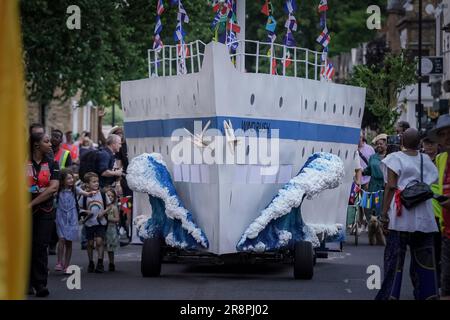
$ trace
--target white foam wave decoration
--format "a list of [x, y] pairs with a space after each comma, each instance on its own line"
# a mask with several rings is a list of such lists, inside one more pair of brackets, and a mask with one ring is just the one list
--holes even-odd
[[304, 241], [308, 241], [312, 243], [313, 247], [319, 247], [321, 240], [324, 240], [324, 238], [338, 236], [343, 230], [343, 226], [340, 224], [333, 224], [329, 225], [323, 224], [304, 224], [303, 231], [305, 235]]
[[[182, 228], [196, 240], [202, 247], [207, 248], [208, 244], [206, 237], [202, 231], [190, 218], [190, 214], [188, 210], [182, 206], [173, 185], [165, 163], [159, 153], [151, 153], [153, 154], [144, 153], [132, 159], [127, 170], [127, 181], [130, 188], [134, 191], [145, 193], [158, 198], [162, 199], [165, 205], [165, 214], [170, 219], [178, 219], [181, 223]], [[146, 225], [150, 216], [136, 217], [134, 222], [138, 231], [138, 235], [143, 238], [150, 237], [146, 231]], [[174, 239], [173, 234], [168, 234], [165, 239], [167, 244], [182, 248], [186, 247], [187, 243], [174, 243]], [[155, 167], [155, 163], [161, 165]]]
[[262, 211], [260, 216], [247, 228], [239, 243], [243, 245], [246, 239], [255, 239], [266, 226], [271, 222], [289, 213], [292, 209], [300, 206], [305, 195], [309, 200], [326, 189], [332, 189], [337, 187], [344, 176], [344, 165], [342, 161], [338, 156], [328, 153], [315, 153], [310, 157], [305, 165], [297, 176], [291, 179], [266, 208]]

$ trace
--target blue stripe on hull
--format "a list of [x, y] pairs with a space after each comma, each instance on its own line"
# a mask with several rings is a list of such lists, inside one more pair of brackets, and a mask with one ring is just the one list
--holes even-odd
[[185, 118], [161, 120], [149, 120], [124, 123], [126, 138], [144, 138], [171, 137], [174, 130], [186, 128], [193, 133], [194, 127], [194, 121], [202, 121], [202, 127], [209, 121], [211, 121], [210, 128], [214, 128], [223, 131], [223, 120], [231, 120], [234, 129], [236, 130], [240, 128], [244, 130], [251, 128], [256, 129], [260, 128], [273, 129], [279, 129], [279, 139], [315, 141], [353, 144], [357, 144], [360, 136], [360, 129], [358, 128], [294, 121], [265, 119], [234, 117], [227, 117], [219, 116], [213, 117]]

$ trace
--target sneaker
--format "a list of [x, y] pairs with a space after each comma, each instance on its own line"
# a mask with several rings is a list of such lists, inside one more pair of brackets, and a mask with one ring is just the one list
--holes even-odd
[[40, 286], [36, 288], [36, 292], [35, 296], [38, 297], [47, 297], [49, 294], [49, 290], [44, 286]]
[[109, 266], [109, 270], [110, 272], [114, 272], [115, 270], [115, 264], [110, 263]]
[[95, 269], [95, 273], [103, 273], [104, 271], [104, 267], [102, 262], [98, 262], [96, 267]]
[[64, 269], [63, 265], [61, 263], [57, 263], [54, 269], [56, 271], [63, 271]]
[[88, 267], [88, 273], [93, 273], [95, 269], [95, 266], [93, 261], [90, 261]]
[[72, 275], [72, 273], [67, 271], [67, 268], [64, 268], [63, 273], [65, 275]]

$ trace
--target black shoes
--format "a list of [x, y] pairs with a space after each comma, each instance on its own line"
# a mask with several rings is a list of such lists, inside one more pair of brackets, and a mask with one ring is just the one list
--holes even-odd
[[95, 266], [93, 261], [90, 261], [88, 267], [88, 273], [93, 273], [95, 269]]
[[47, 297], [49, 294], [49, 290], [44, 286], [40, 286], [36, 288], [36, 294], [35, 292], [36, 297]]
[[95, 273], [103, 273], [104, 271], [104, 269], [103, 262], [98, 262], [96, 267], [95, 269]]
[[115, 264], [111, 263], [109, 265], [109, 270], [110, 272], [114, 272], [115, 270]]
[[34, 295], [35, 293], [35, 291], [33, 287], [31, 285], [28, 289], [28, 290], [27, 294], [30, 295]]

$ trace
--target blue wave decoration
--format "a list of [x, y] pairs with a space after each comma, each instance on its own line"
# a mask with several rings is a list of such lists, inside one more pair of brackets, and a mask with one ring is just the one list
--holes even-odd
[[187, 250], [193, 250], [209, 247], [209, 243], [205, 234], [195, 223], [191, 213], [184, 206], [177, 193], [166, 165], [162, 159], [161, 155], [156, 153], [148, 154], [145, 153], [132, 159], [127, 170], [127, 180], [128, 184], [133, 191], [145, 193], [149, 194], [149, 201], [152, 207], [152, 216], [147, 215], [139, 216], [135, 219], [134, 224], [136, 226], [138, 236], [143, 240], [147, 238], [162, 237], [169, 246]]
[[242, 236], [236, 247], [238, 251], [255, 252], [261, 252], [274, 251], [287, 248], [293, 248], [295, 242], [303, 240], [312, 241], [314, 248], [320, 245], [317, 234], [322, 232], [327, 239], [337, 241], [342, 238], [342, 228], [338, 225], [311, 225], [305, 224], [302, 218], [300, 208], [305, 197], [310, 199], [326, 189], [336, 188], [340, 183], [344, 175], [344, 166], [342, 160], [335, 155], [328, 153], [315, 153], [309, 157], [307, 161], [296, 176], [289, 181], [278, 193], [260, 215], [247, 229]]

